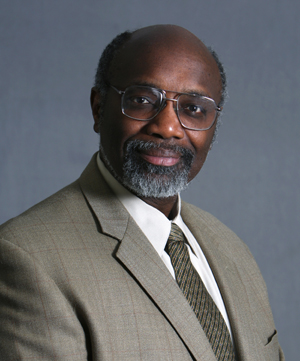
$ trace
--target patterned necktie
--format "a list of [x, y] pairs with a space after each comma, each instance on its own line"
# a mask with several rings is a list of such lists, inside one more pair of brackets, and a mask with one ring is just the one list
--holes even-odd
[[218, 361], [234, 361], [235, 358], [233, 346], [227, 326], [219, 310], [204, 285], [198, 273], [193, 266], [188, 253], [188, 249], [186, 245], [187, 241], [182, 231], [176, 224], [172, 223], [170, 235], [166, 245], [165, 250], [169, 255], [174, 269], [176, 280], [178, 284], [196, 315], [210, 343]]

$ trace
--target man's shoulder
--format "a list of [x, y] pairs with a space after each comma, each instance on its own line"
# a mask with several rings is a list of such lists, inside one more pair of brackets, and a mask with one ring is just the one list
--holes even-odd
[[67, 225], [71, 223], [75, 224], [78, 222], [83, 221], [87, 215], [90, 217], [90, 213], [88, 204], [82, 190], [82, 184], [86, 184], [85, 179], [87, 179], [92, 183], [97, 173], [96, 163], [95, 159], [96, 155], [94, 155], [86, 168], [83, 172], [80, 178], [60, 190], [27, 210], [18, 216], [9, 220], [0, 226], [0, 238], [4, 238], [8, 236], [15, 237], [26, 234], [45, 227], [53, 228], [63, 224]]
[[231, 230], [223, 223], [210, 213], [196, 206], [186, 202], [182, 202], [182, 215], [186, 222], [191, 223], [195, 225], [201, 225], [202, 229], [204, 227], [205, 229], [228, 236], [232, 236], [237, 237], [235, 233]]
[[88, 207], [80, 188], [79, 181], [77, 180], [54, 194], [35, 205], [16, 217], [9, 220], [0, 226], [0, 238], [8, 240], [41, 237], [46, 231], [51, 229], [68, 228], [68, 225], [73, 224], [84, 218], [88, 211]]

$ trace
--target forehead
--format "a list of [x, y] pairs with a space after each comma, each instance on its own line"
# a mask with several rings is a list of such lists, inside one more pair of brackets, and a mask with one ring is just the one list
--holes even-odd
[[192, 34], [184, 30], [183, 32], [176, 29], [168, 29], [164, 32], [158, 31], [150, 32], [134, 33], [132, 37], [116, 57], [113, 62], [110, 71], [111, 75], [110, 80], [113, 85], [123, 88], [135, 84], [148, 84], [160, 88], [182, 92], [188, 92], [193, 91], [202, 93], [213, 98], [218, 101], [221, 94], [221, 80], [219, 70], [217, 64], [208, 50], [202, 42]]

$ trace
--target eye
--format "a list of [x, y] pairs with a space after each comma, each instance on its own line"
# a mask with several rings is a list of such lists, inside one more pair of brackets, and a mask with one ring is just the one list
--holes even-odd
[[130, 97], [130, 102], [134, 103], [147, 105], [148, 104], [152, 104], [152, 102], [149, 98], [141, 96]]
[[206, 110], [202, 105], [192, 102], [187, 102], [181, 105], [181, 110], [186, 114], [189, 116], [197, 117], [201, 117], [206, 115]]
[[185, 110], [191, 113], [203, 113], [204, 111], [204, 110], [200, 105], [192, 104], [188, 104], [186, 105], [185, 106]]

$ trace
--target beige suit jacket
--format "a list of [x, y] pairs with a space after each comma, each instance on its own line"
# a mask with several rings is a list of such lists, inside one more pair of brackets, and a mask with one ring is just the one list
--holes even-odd
[[[179, 288], [153, 247], [102, 178], [94, 157], [78, 180], [16, 218], [7, 222], [0, 227], [0, 357], [1, 361], [30, 360], [84, 361], [116, 360], [183, 361], [188, 360], [217, 361], [209, 343], [196, 317]], [[231, 324], [237, 353], [240, 361], [272, 361], [284, 359], [278, 342], [265, 285], [257, 266], [247, 247], [238, 237], [211, 215], [191, 205], [182, 203], [182, 217], [198, 241], [206, 256], [221, 291]]]

